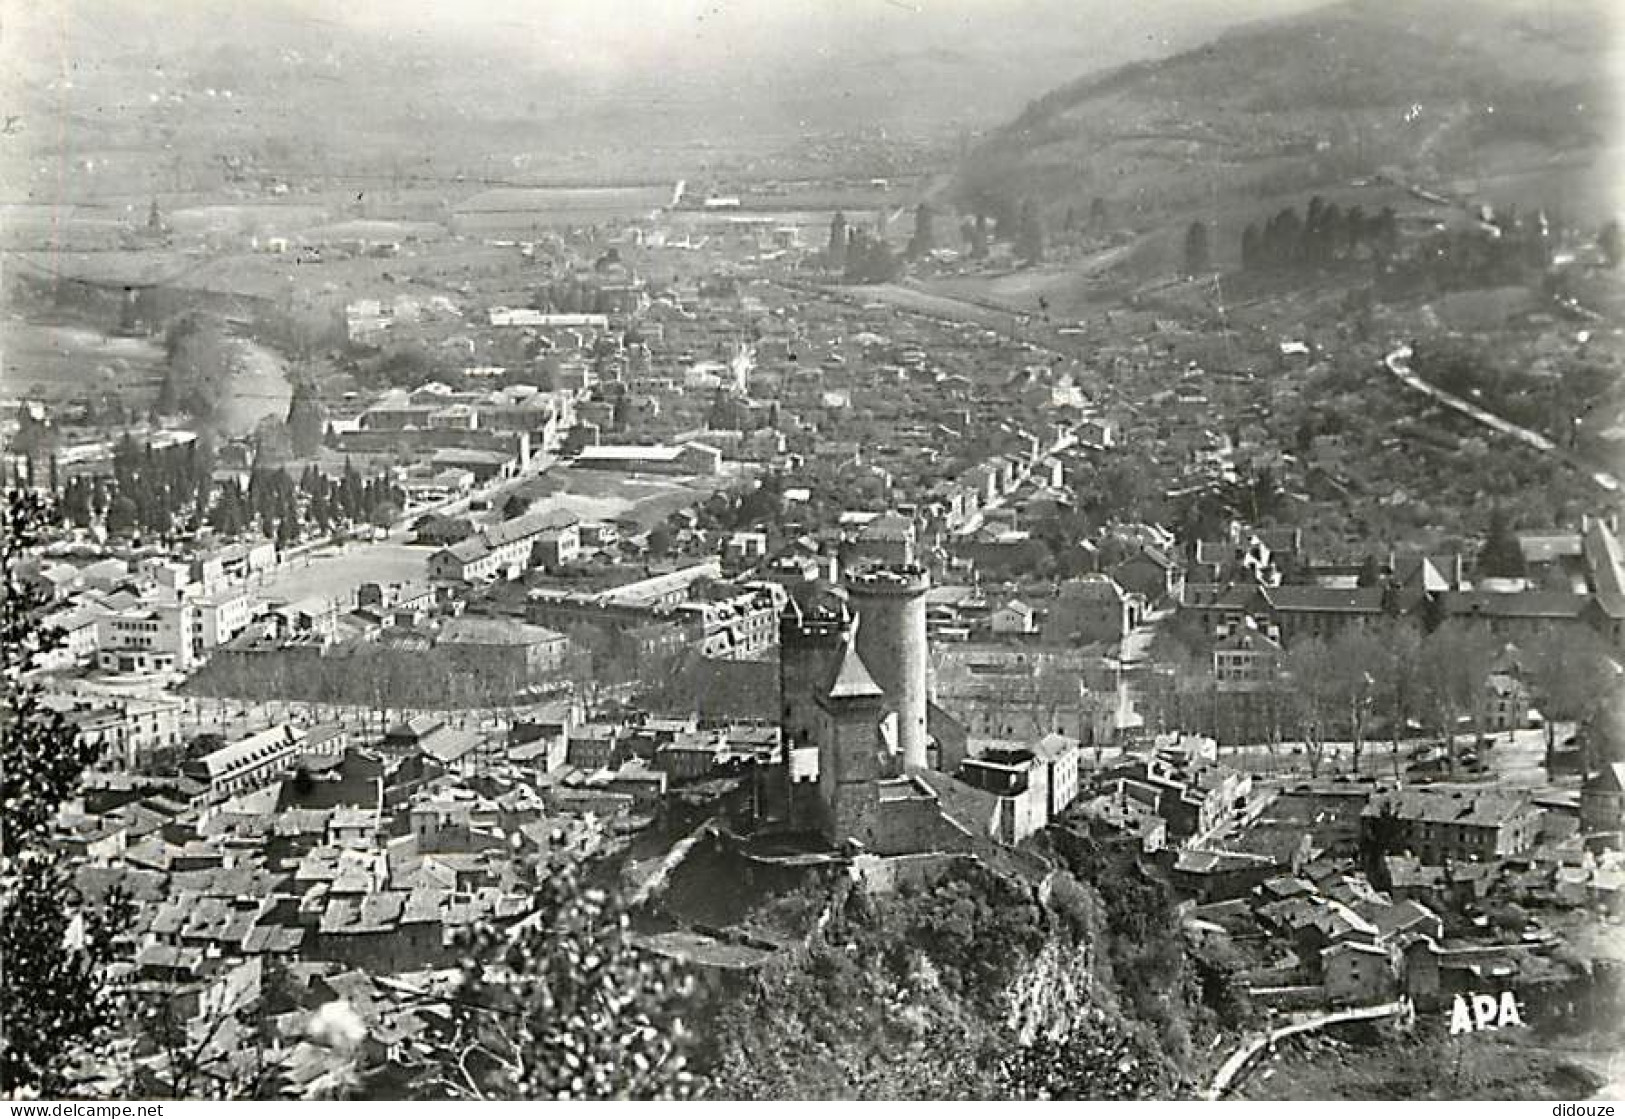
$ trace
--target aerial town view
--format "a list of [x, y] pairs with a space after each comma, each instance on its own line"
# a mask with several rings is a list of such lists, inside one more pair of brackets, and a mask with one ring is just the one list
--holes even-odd
[[1625, 17], [1610, 0], [478, 0], [0, 0], [0, 453], [6, 702], [0, 723], [0, 1095], [8, 1101], [733, 1100], [1613, 1100], [1625, 1093], [1625, 98]]

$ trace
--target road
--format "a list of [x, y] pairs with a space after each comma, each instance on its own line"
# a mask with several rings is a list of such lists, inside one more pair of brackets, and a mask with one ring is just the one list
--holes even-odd
[[1613, 474], [1596, 468], [1556, 445], [1550, 438], [1515, 424], [1467, 400], [1441, 389], [1417, 375], [1409, 365], [1414, 350], [1409, 343], [1399, 345], [1382, 359], [1384, 368], [1404, 385], [1431, 398], [1437, 403], [1468, 417], [1498, 433], [1512, 438], [1583, 473], [1599, 487], [1612, 494], [1621, 492], [1620, 482]]
[[1207, 1100], [1220, 1100], [1265, 1048], [1287, 1038], [1343, 1023], [1379, 1019], [1409, 1013], [1409, 1000], [1402, 1000], [1373, 1006], [1353, 1008], [1320, 1015], [1269, 1031], [1249, 1035], [1222, 1065], [1204, 1095]]

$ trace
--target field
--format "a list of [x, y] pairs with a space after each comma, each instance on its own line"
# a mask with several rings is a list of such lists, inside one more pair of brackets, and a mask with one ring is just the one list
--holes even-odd
[[239, 340], [237, 346], [241, 360], [236, 368], [229, 395], [222, 401], [218, 427], [231, 436], [250, 436], [259, 421], [266, 417], [284, 418], [288, 412], [292, 389], [284, 371], [281, 358], [274, 352], [250, 342]]
[[79, 326], [46, 324], [8, 318], [0, 329], [3, 362], [0, 366], [0, 392], [48, 401], [61, 401], [114, 391], [131, 404], [143, 406], [155, 398], [163, 376], [163, 350], [147, 339], [112, 336]]
[[979, 304], [963, 298], [896, 284], [855, 285], [840, 290], [857, 300], [887, 303], [907, 311], [970, 323], [1008, 332], [1018, 329], [1027, 316]]
[[340, 548], [322, 548], [295, 560], [292, 565], [275, 573], [255, 588], [256, 594], [263, 598], [295, 599], [316, 596], [335, 600], [346, 609], [356, 587], [365, 582], [389, 582], [422, 581], [426, 576], [426, 560], [432, 549], [405, 543], [405, 535], [397, 533], [397, 539], [366, 543], [353, 543]]
[[[506, 496], [518, 490], [533, 498], [532, 513], [567, 512], [587, 521], [633, 517], [645, 530], [659, 523], [676, 510], [697, 504], [712, 488], [703, 480], [629, 478], [609, 473], [553, 467], [544, 475], [507, 486], [490, 498], [490, 509], [474, 518], [486, 524], [499, 520]], [[418, 518], [415, 512], [394, 528], [392, 539], [316, 549], [296, 559], [293, 564], [269, 577], [254, 589], [263, 598], [295, 599], [310, 596], [334, 599], [345, 609], [358, 585], [367, 582], [424, 581], [431, 547], [407, 543], [411, 533], [404, 525]]]
[[695, 505], [717, 488], [715, 479], [632, 477], [607, 471], [579, 470], [555, 465], [540, 477], [518, 483], [492, 500], [492, 516], [499, 515], [501, 504], [508, 493], [518, 490], [534, 500], [533, 511], [566, 510], [586, 520], [603, 520], [630, 517], [646, 530], [666, 519], [675, 511]]

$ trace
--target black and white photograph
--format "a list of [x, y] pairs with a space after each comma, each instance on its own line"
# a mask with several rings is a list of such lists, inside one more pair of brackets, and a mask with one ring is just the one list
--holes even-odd
[[1389, 1101], [1525, 1101], [1524, 1115], [1607, 1115], [1625, 1080], [1625, 6], [1597, 0], [0, 0], [0, 654], [0, 1106], [10, 1115], [158, 1117], [194, 1104], [563, 1101]]

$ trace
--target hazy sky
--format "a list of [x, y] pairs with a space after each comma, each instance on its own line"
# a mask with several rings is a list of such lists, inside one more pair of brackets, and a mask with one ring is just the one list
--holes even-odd
[[614, 67], [682, 58], [687, 55], [777, 56], [787, 50], [835, 50], [844, 43], [965, 47], [968, 36], [993, 46], [1003, 31], [1029, 40], [1036, 34], [1052, 35], [1060, 46], [1086, 47], [1092, 39], [1107, 54], [1121, 53], [1125, 39], [1143, 38], [1147, 46], [1187, 28], [1197, 35], [1218, 26], [1316, 6], [1321, 0], [895, 0], [476, 0], [355, 0], [340, 8], [346, 21], [409, 35], [454, 30], [480, 36], [495, 36], [516, 47], [526, 45], [543, 55], [569, 57], [584, 65]]
[[1324, 0], [0, 0], [0, 49], [26, 55], [30, 46], [68, 57], [89, 48], [231, 41], [277, 46], [278, 28], [294, 39], [319, 42], [323, 29], [348, 24], [421, 44], [449, 35], [471, 38], [533, 59], [606, 78], [656, 66], [771, 66], [788, 57], [808, 60], [840, 50], [870, 56], [893, 50], [939, 49], [986, 56], [1011, 48], [1072, 56], [1106, 65], [1189, 46], [1236, 22], [1315, 7]]

